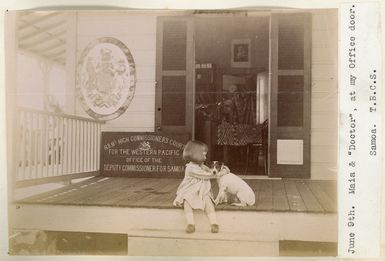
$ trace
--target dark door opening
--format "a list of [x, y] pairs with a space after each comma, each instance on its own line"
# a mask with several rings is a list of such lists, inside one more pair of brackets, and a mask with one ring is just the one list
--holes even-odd
[[209, 145], [208, 160], [219, 160], [229, 166], [233, 173], [240, 175], [267, 175], [271, 177], [304, 178], [310, 177], [310, 142], [311, 108], [310, 104], [311, 82], [311, 14], [274, 13], [255, 16], [190, 16], [162, 17], [158, 19], [157, 38], [157, 78], [155, 119], [157, 131], [177, 133], [188, 133], [189, 137], [201, 140]]
[[221, 160], [230, 168], [233, 173], [240, 175], [267, 175], [267, 165], [268, 147], [267, 142], [268, 120], [268, 76], [267, 72], [269, 61], [269, 16], [259, 17], [226, 17], [196, 18], [194, 22], [195, 28], [195, 123], [195, 138], [204, 142], [209, 146], [208, 160]]

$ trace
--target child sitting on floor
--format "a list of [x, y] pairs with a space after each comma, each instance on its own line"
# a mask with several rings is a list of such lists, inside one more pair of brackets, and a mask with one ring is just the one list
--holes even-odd
[[187, 222], [186, 233], [193, 233], [195, 230], [195, 225], [193, 213], [193, 209], [199, 209], [204, 210], [208, 217], [211, 227], [211, 233], [219, 233], [219, 227], [217, 223], [215, 210], [213, 202], [214, 200], [211, 190], [211, 186], [210, 179], [215, 179], [217, 175], [213, 175], [210, 169], [202, 163], [205, 162], [208, 149], [207, 145], [199, 141], [194, 140], [188, 142], [185, 147], [183, 153], [183, 157], [186, 161], [190, 161], [186, 165], [184, 178], [177, 190], [176, 197], [173, 204], [184, 208], [184, 211]]

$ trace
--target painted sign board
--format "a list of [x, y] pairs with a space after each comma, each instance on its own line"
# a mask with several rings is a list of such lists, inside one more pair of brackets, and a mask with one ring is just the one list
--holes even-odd
[[159, 133], [137, 132], [102, 132], [101, 157], [101, 175], [106, 176], [149, 177], [183, 177], [184, 173], [184, 167], [186, 163], [182, 157], [184, 146], [188, 140], [188, 134], [182, 134]]

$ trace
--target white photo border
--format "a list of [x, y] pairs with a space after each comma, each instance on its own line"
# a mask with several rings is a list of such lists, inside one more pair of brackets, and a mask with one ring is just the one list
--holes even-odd
[[[39, 0], [32, 0], [30, 1], [23, 1], [2, 3], [0, 8], [2, 16], [0, 30], [0, 40], [3, 46], [5, 41], [4, 16], [7, 9], [18, 10], [36, 8], [41, 8], [47, 6], [50, 8], [67, 9], [86, 8], [91, 9], [103, 6], [115, 6], [116, 8], [159, 9], [167, 8], [171, 9], [194, 8], [208, 9], [231, 8], [237, 8], [260, 5], [265, 7], [268, 6], [276, 8], [284, 7], [287, 8], [312, 8], [316, 9], [325, 8], [341, 8], [341, 4], [347, 2], [342, 0], [316, 1], [295, 1], [291, 0], [287, 1], [283, 0], [271, 2], [270, 0], [255, 1], [234, 0], [230, 1], [168, 1], [134, 1], [122, 3], [120, 0], [112, 0], [108, 2], [101, 0], [96, 0], [91, 3], [86, 0], [69, 1], [67, 0], [56, 0], [54, 6], [50, 0], [37, 1]], [[7, 255], [8, 243], [8, 232], [7, 211], [0, 211], [0, 220], [2, 220], [0, 227], [0, 259], [5, 260], [25, 260], [25, 257], [10, 257]], [[385, 258], [385, 207], [384, 178], [380, 178], [378, 186], [382, 188], [378, 193], [380, 197], [381, 209], [377, 209], [381, 214], [381, 227], [380, 231], [381, 251], [381, 257]], [[6, 143], [6, 125], [5, 108], [0, 113], [0, 138], [2, 146], [0, 148], [0, 162], [3, 166], [7, 166]], [[382, 34], [379, 38], [383, 45], [385, 38], [385, 0], [377, 1], [350, 1], [355, 3], [366, 2], [375, 2], [379, 4], [380, 8], [378, 9], [381, 19], [378, 29]], [[4, 48], [0, 48], [0, 57], [2, 57], [0, 80], [0, 104], [6, 105], [5, 78]], [[0, 189], [1, 193], [0, 200], [2, 210], [7, 209], [7, 175], [1, 175], [0, 182]], [[93, 257], [99, 260], [147, 260], [151, 257]], [[85, 260], [86, 257], [62, 256], [51, 257], [48, 259], [57, 260]], [[161, 260], [180, 260], [180, 257], [165, 257]], [[383, 123], [384, 118], [383, 113], [383, 102], [379, 107], [381, 113], [381, 120]], [[192, 257], [188, 260], [198, 260], [203, 259], [200, 257]], [[382, 59], [381, 66], [385, 58], [385, 51], [380, 56]], [[40, 257], [31, 257], [27, 260], [40, 260]], [[326, 260], [338, 260], [338, 257], [330, 257]], [[379, 160], [381, 164], [380, 172], [382, 169], [383, 156]], [[384, 137], [385, 133], [382, 129], [379, 136]], [[384, 100], [385, 92], [381, 92], [381, 99]], [[384, 66], [381, 67], [382, 79], [383, 79]], [[269, 260], [283, 260], [278, 258], [269, 258]], [[244, 258], [234, 258], [231, 260], [244, 260]], [[372, 242], [372, 238], [365, 238], [367, 241]], [[221, 260], [224, 258], [219, 258], [211, 260]], [[339, 198], [341, 204], [343, 199]], [[380, 89], [384, 88], [381, 84]], [[340, 121], [343, 120], [340, 115]], [[339, 203], [339, 212], [341, 207]]]

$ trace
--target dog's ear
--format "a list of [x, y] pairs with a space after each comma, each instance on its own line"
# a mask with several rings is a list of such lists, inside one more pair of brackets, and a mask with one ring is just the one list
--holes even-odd
[[222, 171], [224, 166], [225, 165], [221, 162], [218, 162], [218, 167], [219, 171]]
[[211, 161], [208, 163], [208, 167], [211, 169], [213, 169], [215, 166], [215, 161]]

